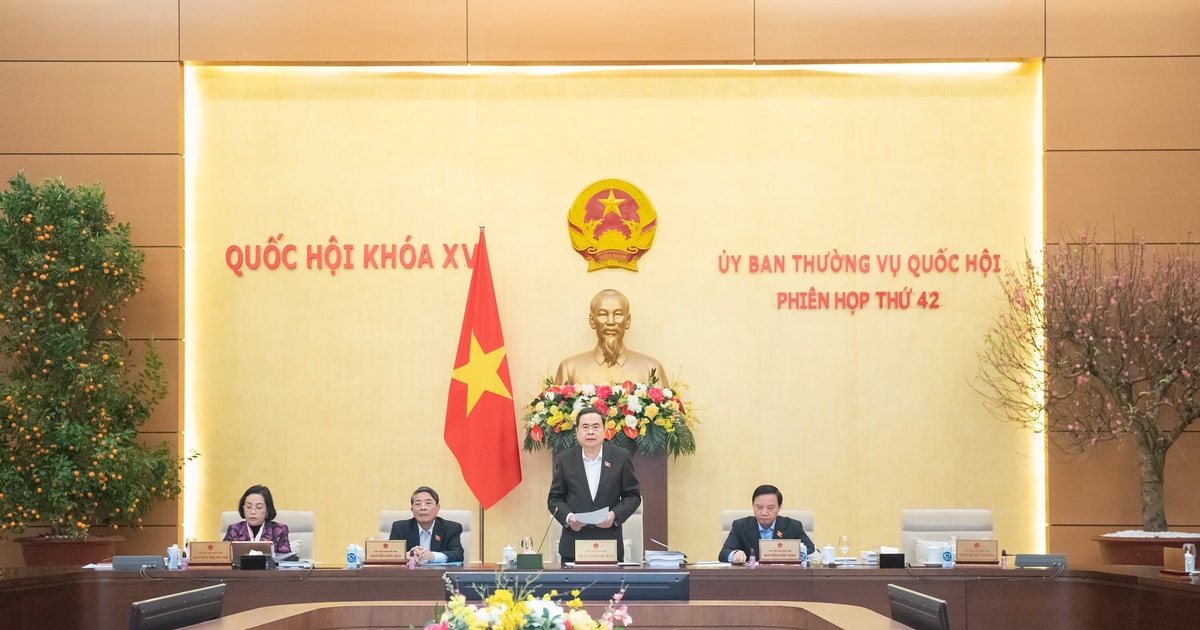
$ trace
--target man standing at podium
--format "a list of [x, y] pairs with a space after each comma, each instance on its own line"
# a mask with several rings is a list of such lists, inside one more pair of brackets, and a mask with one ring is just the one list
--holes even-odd
[[[639, 486], [629, 454], [619, 447], [604, 444], [604, 419], [599, 410], [589, 407], [581, 410], [577, 416], [576, 434], [579, 444], [556, 455], [553, 464], [553, 475], [548, 497], [548, 508], [563, 527], [559, 545], [559, 553], [563, 563], [574, 562], [576, 540], [616, 540], [618, 561], [624, 561], [623, 539], [621, 524], [636, 511], [641, 502]], [[575, 516], [606, 509], [607, 515], [597, 523], [584, 523]]]

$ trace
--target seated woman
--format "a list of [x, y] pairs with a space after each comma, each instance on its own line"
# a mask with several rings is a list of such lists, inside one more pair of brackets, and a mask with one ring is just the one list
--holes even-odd
[[248, 541], [269, 540], [273, 542], [276, 556], [291, 554], [288, 525], [273, 521], [277, 515], [270, 490], [264, 485], [253, 485], [244, 492], [238, 505], [238, 513], [246, 520], [230, 525], [223, 540], [228, 541]]

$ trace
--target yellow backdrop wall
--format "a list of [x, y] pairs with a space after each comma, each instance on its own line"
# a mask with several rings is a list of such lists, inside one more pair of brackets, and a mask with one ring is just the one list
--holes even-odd
[[[971, 386], [982, 336], [998, 305], [995, 275], [965, 270], [965, 257], [984, 251], [1013, 263], [1040, 237], [1040, 64], [891, 67], [886, 75], [864, 66], [777, 69], [633, 68], [548, 72], [542, 69], [434, 74], [398, 69], [189, 67], [187, 85], [187, 442], [203, 456], [189, 467], [187, 537], [209, 538], [248, 484], [269, 484], [280, 508], [317, 511], [316, 560], [337, 564], [347, 544], [375, 534], [380, 509], [405, 509], [412, 488], [426, 483], [440, 490], [444, 509], [476, 506], [441, 438], [447, 391], [470, 273], [460, 252], [485, 224], [518, 411], [562, 358], [591, 346], [586, 303], [601, 288], [618, 288], [632, 300], [631, 347], [659, 357], [701, 415], [696, 455], [670, 463], [670, 540], [694, 559], [716, 558], [720, 509], [748, 507], [753, 486], [769, 481], [783, 488], [786, 507], [815, 510], [817, 544], [851, 533], [856, 548], [899, 543], [899, 509], [918, 507], [984, 507], [994, 509], [996, 534], [1007, 549], [1041, 550], [1044, 536], [1041, 442], [989, 416]], [[657, 240], [637, 271], [588, 271], [567, 240], [566, 212], [577, 194], [594, 181], [611, 177], [629, 180], [648, 194], [659, 214]], [[486, 514], [485, 560], [497, 561], [501, 546], [545, 531], [549, 455], [522, 454], [524, 482]], [[228, 248], [265, 247], [270, 237], [298, 248], [296, 269], [230, 269]], [[872, 303], [862, 310], [777, 308], [779, 292], [869, 292]], [[361, 258], [368, 247], [407, 242], [432, 249], [430, 267], [366, 269]], [[791, 256], [834, 252], [870, 256], [870, 272], [796, 272]], [[352, 249], [353, 269], [308, 269], [308, 247], [328, 247], [332, 238]], [[960, 272], [912, 274], [908, 258], [939, 254], [958, 255]], [[910, 309], [879, 309], [874, 292], [913, 291]], [[749, 273], [749, 256], [787, 256], [784, 272]], [[877, 256], [899, 256], [900, 272], [880, 271]], [[937, 310], [915, 305], [922, 292], [938, 292]], [[457, 266], [444, 267], [447, 245], [458, 244]], [[739, 269], [721, 269], [739, 255]]]

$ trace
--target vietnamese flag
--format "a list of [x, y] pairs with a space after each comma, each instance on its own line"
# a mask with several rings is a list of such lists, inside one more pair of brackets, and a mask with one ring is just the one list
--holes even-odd
[[465, 481], [483, 508], [487, 510], [521, 482], [521, 475], [512, 388], [484, 235], [481, 227], [452, 378], [450, 383], [444, 434], [444, 440], [457, 459]]

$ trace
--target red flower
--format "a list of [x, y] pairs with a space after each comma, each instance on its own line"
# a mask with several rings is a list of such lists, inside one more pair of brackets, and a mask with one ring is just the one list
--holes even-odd
[[540, 425], [536, 424], [532, 426], [530, 431], [530, 435], [535, 442], [541, 442], [543, 438], [543, 431]]
[[603, 399], [607, 399], [611, 396], [612, 392], [612, 387], [608, 385], [600, 385], [596, 387], [596, 394], [599, 398]]
[[616, 431], [615, 427], [613, 428], [606, 428], [605, 433], [605, 440], [611, 440], [615, 435]]
[[622, 383], [623, 390], [627, 393], [632, 393], [635, 388], [634, 383], [628, 380], [627, 380]]
[[661, 388], [655, 387], [650, 387], [648, 391], [648, 395], [651, 399], [651, 400], [657, 404], [661, 404], [663, 402], [664, 398]]
[[602, 400], [598, 400], [594, 402], [594, 407], [603, 415], [607, 416], [608, 412], [608, 405]]
[[573, 385], [568, 384], [562, 386], [560, 392], [563, 396], [568, 398], [575, 396], [576, 392]]
[[626, 435], [632, 440], [638, 438], [638, 429], [635, 427], [631, 427], [626, 425], [623, 430]]

